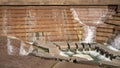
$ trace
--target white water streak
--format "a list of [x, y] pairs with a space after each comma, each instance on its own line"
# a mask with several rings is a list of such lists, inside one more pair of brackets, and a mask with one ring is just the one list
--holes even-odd
[[7, 36], [7, 51], [9, 55], [13, 55], [13, 45], [12, 47], [11, 42], [9, 38]]
[[[26, 32], [26, 35], [26, 40], [30, 42], [34, 42], [36, 39], [35, 37], [35, 33], [34, 33], [30, 31], [32, 31], [32, 28], [35, 27], [35, 21], [36, 23], [35, 16], [34, 17], [35, 13], [33, 14], [32, 10], [28, 10], [26, 11], [27, 13], [26, 20], [26, 24], [28, 25], [24, 26], [27, 28], [25, 29], [27, 33], [28, 32], [31, 32], [31, 33], [27, 34]], [[30, 29], [27, 29], [28, 28]]]
[[7, 17], [7, 13], [6, 15], [7, 11], [8, 10], [4, 10], [3, 13], [3, 21], [2, 28], [3, 32], [7, 37], [7, 25], [6, 27], [7, 24], [7, 19], [8, 21]]
[[96, 33], [96, 27], [92, 26], [84, 26], [84, 38], [83, 42], [87, 43], [91, 43], [95, 42], [94, 38]]
[[[5, 36], [7, 36], [8, 30], [6, 29], [8, 29], [7, 26], [8, 19], [7, 14], [7, 10], [4, 10], [3, 13], [3, 20], [2, 29]], [[13, 51], [13, 45], [12, 47], [11, 42], [9, 38], [7, 37], [7, 46], [6, 44], [7, 48], [7, 51], [9, 55], [12, 55]]]
[[112, 41], [112, 46], [115, 48], [120, 50], [120, 34], [118, 34], [114, 39], [113, 43]]
[[28, 55], [29, 54], [24, 48], [25, 44], [22, 42], [21, 42], [19, 54], [22, 55]]
[[85, 24], [80, 20], [78, 15], [75, 9], [73, 8], [69, 9], [72, 11], [72, 14], [75, 20], [79, 22], [80, 24], [87, 25]]

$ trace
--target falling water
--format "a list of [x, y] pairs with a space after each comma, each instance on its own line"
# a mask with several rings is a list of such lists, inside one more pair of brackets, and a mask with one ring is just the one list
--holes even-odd
[[74, 20], [78, 21], [80, 24], [87, 25], [85, 24], [80, 20], [78, 15], [75, 9], [73, 8], [69, 9], [72, 11], [72, 14], [74, 18]]
[[120, 34], [117, 36], [116, 37], [114, 41], [114, 46], [118, 49], [120, 49]]
[[11, 42], [9, 38], [7, 36], [7, 50], [9, 55], [13, 55], [14, 50], [13, 52], [13, 45], [12, 47]]
[[8, 21], [7, 16], [7, 10], [2, 11], [4, 12], [3, 15], [3, 26], [2, 24], [3, 28], [2, 29], [5, 36], [7, 36], [7, 25], [6, 27], [7, 23], [7, 19]]
[[8, 33], [7, 35], [8, 31], [7, 25], [8, 19], [7, 15], [7, 11], [6, 8], [3, 12], [3, 23], [2, 27], [4, 27], [2, 29], [5, 36], [7, 36], [7, 46], [6, 44], [7, 48], [7, 51], [9, 55], [12, 55], [13, 51], [13, 45], [12, 47], [11, 42], [9, 38], [8, 37]]
[[85, 25], [83, 26], [84, 30], [84, 38], [83, 42], [88, 43], [94, 42], [93, 41], [93, 40], [95, 33], [96, 28], [93, 26], [88, 26], [80, 20], [76, 11], [74, 8], [71, 8], [72, 13], [75, 20], [79, 22], [79, 23]]
[[96, 32], [96, 27], [92, 26], [86, 26], [82, 27], [84, 28], [84, 36], [83, 34], [84, 37], [83, 42], [88, 43], [94, 42], [94, 36]]
[[27, 55], [33, 51], [33, 47], [31, 45], [28, 50], [25, 50], [25, 46], [26, 46], [24, 42], [22, 40], [21, 43], [20, 48], [19, 55]]
[[[108, 13], [108, 9], [98, 8], [99, 9], [94, 8], [90, 8], [84, 9], [86, 8], [82, 9], [77, 9], [71, 8], [72, 14], [74, 18], [74, 20], [75, 20], [84, 26], [83, 27], [84, 30], [82, 42], [88, 43], [92, 43], [96, 41], [94, 39], [96, 32], [96, 26], [100, 24], [104, 24], [103, 23], [109, 15]], [[91, 18], [89, 19], [90, 16], [94, 17], [97, 16], [96, 18]], [[88, 17], [84, 19], [84, 16], [86, 16]], [[85, 11], [87, 12], [83, 12], [83, 10]], [[90, 23], [89, 21], [90, 19]], [[78, 14], [79, 13], [81, 14]], [[91, 25], [93, 26], [90, 26]]]
[[26, 29], [25, 27], [26, 32], [29, 32], [27, 33], [26, 34], [26, 40], [30, 45], [28, 50], [26, 52], [25, 47], [26, 46], [28, 45], [25, 45], [23, 41], [21, 41], [20, 50], [19, 54], [22, 55], [27, 55], [33, 51], [33, 47], [32, 44], [38, 39], [35, 37], [35, 33], [33, 33], [33, 29], [31, 29], [35, 27], [36, 20], [35, 19], [35, 13], [31, 11], [33, 10], [30, 9], [26, 11], [26, 26], [25, 24]]
[[[12, 43], [11, 43], [11, 39], [16, 39], [10, 36], [8, 36], [8, 27], [7, 27], [7, 24], [8, 24], [8, 13], [7, 10], [5, 10], [3, 11], [3, 24], [2, 24], [2, 29], [5, 36], [7, 36], [7, 45], [6, 46], [7, 46], [7, 51], [9, 55], [14, 55], [14, 53], [17, 53], [17, 52], [15, 52], [16, 51], [16, 48], [13, 45], [11, 45]], [[27, 51], [24, 49], [25, 44], [22, 41], [20, 47], [19, 53], [20, 55], [28, 55], [33, 50], [33, 47], [32, 46], [29, 47], [29, 50]], [[31, 29], [32, 28], [31, 25], [30, 25], [29, 31], [31, 31]], [[30, 23], [31, 24], [31, 21], [26, 24], [29, 24]], [[29, 15], [31, 17], [31, 15]], [[34, 25], [32, 25], [33, 27]], [[29, 11], [30, 12], [30, 11]], [[29, 14], [30, 14], [30, 13]], [[17, 39], [16, 40], [17, 40]], [[20, 41], [20, 40], [19, 40]]]
[[24, 49], [24, 45], [26, 45], [21, 41], [20, 49], [19, 54], [22, 55], [28, 55], [29, 53]]
[[32, 43], [36, 40], [34, 36], [35, 36], [35, 32], [34, 34], [32, 28], [35, 26], [34, 17], [31, 12], [31, 10], [27, 10], [26, 25], [25, 28], [26, 26], [26, 32], [28, 32], [29, 34], [26, 33], [26, 38], [27, 42], [28, 42]]
[[120, 34], [119, 34], [111, 41], [109, 42], [111, 43], [109, 47], [108, 45], [108, 48], [115, 51], [120, 51]]
[[[63, 23], [63, 27], [66, 26], [66, 21], [67, 23], [66, 19], [65, 10], [62, 11]], [[67, 29], [66, 31], [65, 27], [63, 31], [65, 34], [63, 34], [63, 36], [66, 42], [68, 38], [66, 35], [65, 35], [67, 33]]]

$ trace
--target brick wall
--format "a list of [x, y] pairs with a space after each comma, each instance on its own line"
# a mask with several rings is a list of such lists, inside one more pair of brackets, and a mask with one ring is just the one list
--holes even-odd
[[61, 10], [61, 7], [53, 7], [55, 8], [51, 7], [19, 7], [21, 8], [15, 7], [1, 7], [1, 14], [0, 18], [1, 16], [0, 22], [1, 28], [0, 26], [1, 30], [1, 35], [5, 35], [5, 34], [10, 36], [14, 36], [19, 38], [23, 40], [32, 41], [37, 40], [54, 41], [63, 41], [78, 40], [77, 33], [74, 28], [74, 24], [71, 13], [69, 10], [70, 9], [62, 8]]
[[[16, 7], [18, 6], [11, 7], [13, 6], [6, 6], [8, 7], [2, 6], [4, 7], [0, 7], [0, 36], [8, 35], [9, 36], [14, 36], [20, 38], [21, 40], [28, 41], [32, 41], [37, 40], [42, 42], [45, 41], [77, 41], [82, 40], [82, 35], [84, 34], [83, 29], [81, 24], [75, 21], [73, 17], [72, 12], [70, 9], [71, 8], [75, 8], [79, 14], [78, 13], [80, 20], [81, 18], [83, 23], [84, 22], [89, 25], [94, 25], [93, 22], [93, 21], [97, 20], [96, 21], [102, 16], [94, 15], [95, 14], [100, 12], [100, 14], [104, 14], [108, 8], [108, 6], [62, 6], [64, 7], [60, 6], [25, 6], [27, 7], [22, 6]], [[112, 29], [107, 31], [109, 31], [111, 32], [103, 31], [104, 29], [105, 28], [101, 29], [102, 28], [98, 29], [97, 37], [100, 37], [100, 38], [95, 39], [99, 41], [99, 39], [101, 40], [101, 36], [103, 41], [104, 41], [103, 38], [104, 37], [108, 39], [109, 38], [105, 36], [111, 35], [112, 31]], [[94, 9], [98, 9], [94, 11], [88, 10], [89, 8]], [[109, 29], [109, 27], [107, 26], [104, 27], [107, 29]], [[84, 10], [79, 10], [81, 9], [86, 9]], [[109, 34], [105, 34], [105, 32], [107, 33]], [[100, 9], [102, 10], [99, 10]]]

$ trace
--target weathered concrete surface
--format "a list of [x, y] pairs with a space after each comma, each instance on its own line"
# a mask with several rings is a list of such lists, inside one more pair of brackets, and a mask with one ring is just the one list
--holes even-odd
[[[70, 62], [63, 62], [52, 60], [42, 59], [38, 57], [30, 56], [18, 56], [16, 52], [16, 50], [15, 53], [16, 53], [16, 56], [15, 56], [11, 55], [8, 55], [7, 52], [7, 46], [6, 48], [7, 42], [6, 43], [7, 40], [6, 39], [8, 38], [4, 37], [1, 36], [0, 39], [0, 68], [68, 68], [66, 67], [71, 68], [81, 68], [79, 67], [86, 68], [106, 68], [104, 67], [100, 67], [96, 65], [92, 65], [82, 64], [77, 64]], [[20, 45], [16, 45], [19, 44], [19, 42], [17, 39], [15, 42], [13, 38], [11, 41], [11, 42], [14, 46], [18, 47]]]
[[104, 68], [106, 67], [101, 67], [92, 65], [80, 64], [76, 64], [69, 62], [62, 62], [51, 60], [47, 60], [36, 57], [28, 56], [15, 56], [1, 55], [0, 58], [0, 68], [81, 68], [79, 67], [86, 68]]
[[[40, 57], [28, 56], [21, 56], [15, 55], [17, 56], [9, 55], [7, 53], [7, 46], [6, 48], [7, 42], [7, 38], [5, 37], [0, 37], [0, 68], [66, 68], [68, 66], [70, 68], [74, 68], [72, 67], [77, 68], [81, 67], [84, 68], [89, 68], [87, 67], [92, 68], [102, 68], [102, 67], [90, 65], [80, 64], [76, 64], [68, 62], [61, 62], [53, 60], [49, 60], [38, 58]], [[18, 42], [16, 44], [13, 42], [12, 42], [14, 45], [15, 47]]]
[[72, 4], [76, 5], [74, 4], [85, 5], [103, 5], [116, 4], [120, 4], [120, 0], [0, 0], [0, 5], [64, 5], [62, 4], [67, 5], [74, 5]]

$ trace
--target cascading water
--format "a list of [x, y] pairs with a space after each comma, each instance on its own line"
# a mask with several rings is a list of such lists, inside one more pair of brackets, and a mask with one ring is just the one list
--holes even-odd
[[38, 39], [35, 37], [35, 33], [33, 33], [33, 29], [31, 29], [35, 27], [35, 23], [36, 21], [34, 15], [35, 17], [35, 13], [33, 11], [32, 13], [32, 9], [31, 11], [30, 9], [26, 11], [26, 23], [25, 27], [27, 27], [25, 29], [27, 33], [26, 34], [26, 42], [30, 44], [29, 48], [26, 52], [25, 47], [26, 46], [23, 41], [21, 41], [20, 50], [19, 54], [22, 55], [27, 55], [33, 51], [33, 45], [32, 47], [33, 43]]
[[114, 41], [115, 42], [111, 45], [116, 46], [114, 47], [120, 50], [120, 34], [119, 34], [115, 37]]
[[108, 48], [114, 51], [120, 51], [120, 34], [117, 35], [113, 38], [108, 40], [107, 44], [109, 45]]
[[[25, 47], [26, 44], [24, 44], [24, 42], [16, 38], [16, 37], [10, 36], [8, 35], [8, 32], [10, 29], [8, 29], [8, 27], [9, 25], [8, 25], [9, 23], [8, 23], [9, 22], [9, 13], [10, 11], [9, 11], [6, 9], [3, 10], [3, 15], [2, 14], [3, 24], [2, 24], [2, 29], [4, 34], [3, 35], [7, 37], [7, 45], [6, 46], [7, 46], [7, 52], [8, 52], [8, 55], [18, 55], [19, 54], [19, 55], [28, 55], [33, 49], [32, 44], [26, 52]], [[31, 18], [33, 18], [29, 10], [29, 17], [30, 17], [30, 22], [26, 23], [26, 24], [30, 24], [30, 28], [28, 30], [26, 29], [26, 31], [31, 31], [31, 28], [34, 26], [33, 22], [31, 23]], [[16, 44], [15, 45], [11, 43], [15, 43], [12, 41], [11, 40], [18, 40], [18, 42], [21, 41], [20, 43], [20, 46], [19, 43], [18, 43], [19, 46], [17, 47], [17, 45]], [[34, 38], [33, 38], [33, 41], [34, 41]], [[28, 25], [25, 25], [28, 26]], [[31, 25], [33, 25], [31, 26]], [[27, 27], [26, 27], [27, 28]], [[17, 43], [17, 42], [16, 43]]]
[[19, 55], [27, 55], [33, 51], [33, 47], [31, 45], [28, 50], [25, 50], [26, 45], [25, 44], [23, 41], [21, 41], [19, 53]]
[[[79, 9], [75, 8], [71, 8], [72, 14], [74, 18], [74, 20], [80, 23], [83, 27], [83, 37], [82, 42], [87, 43], [92, 43], [96, 42], [94, 38], [95, 38], [96, 34], [96, 28], [97, 30], [96, 26], [101, 25], [99, 24], [103, 24], [104, 21], [109, 17], [110, 17], [111, 12], [108, 11], [108, 9], [100, 8], [86, 8], [88, 9], [81, 8]], [[83, 49], [82, 53], [83, 52], [87, 54], [93, 55], [93, 56], [97, 57], [102, 60], [111, 61], [109, 57], [107, 58], [103, 55], [100, 54], [100, 53], [93, 50], [89, 49], [89, 51], [87, 51]], [[90, 19], [90, 23], [89, 21]], [[81, 55], [81, 52], [80, 53]]]
[[[83, 28], [84, 30], [82, 42], [87, 43], [92, 43], [97, 42], [94, 40], [96, 33], [96, 26], [103, 23], [105, 20], [108, 14], [108, 10], [107, 9], [100, 9], [102, 8], [98, 9], [94, 8], [89, 8], [85, 9], [83, 8], [79, 9], [71, 8], [72, 14], [74, 18], [74, 20], [75, 20], [81, 24], [82, 26], [83, 24]], [[88, 22], [89, 20], [90, 18], [90, 22]], [[94, 12], [95, 13], [92, 12], [93, 10]], [[97, 16], [97, 18], [94, 17]], [[102, 11], [104, 10], [104, 12]], [[86, 12], [83, 12], [84, 11]], [[84, 18], [85, 17], [87, 18]], [[91, 18], [92, 17], [94, 18]]]
[[9, 38], [7, 38], [7, 50], [9, 55], [13, 55], [14, 50], [13, 52], [13, 45], [12, 47], [11, 42]]
[[74, 20], [78, 21], [80, 24], [85, 25], [87, 24], [85, 24], [80, 20], [78, 15], [75, 9], [73, 8], [69, 9], [72, 11], [72, 14], [74, 18]]
[[32, 29], [35, 25], [34, 20], [35, 22], [34, 17], [32, 14], [31, 10], [27, 10], [26, 23], [25, 27], [27, 28], [25, 29], [27, 33], [28, 32], [27, 34], [26, 32], [26, 41], [32, 43], [36, 40], [34, 36], [35, 33], [33, 33], [33, 29]]
[[84, 23], [80, 20], [78, 15], [75, 9], [73, 8], [71, 9], [74, 19], [79, 22], [79, 23], [83, 25], [84, 31], [84, 38], [83, 42], [88, 43], [89, 43], [93, 42], [93, 38], [95, 34], [95, 29], [97, 29], [93, 26], [89, 26]]
[[5, 36], [7, 36], [7, 25], [6, 27], [8, 19], [7, 16], [7, 10], [4, 10], [3, 13], [3, 20], [2, 29]]
[[20, 49], [19, 54], [22, 55], [28, 55], [30, 53], [26, 52], [25, 48], [24, 50], [24, 45], [26, 45], [21, 41]]
[[83, 38], [84, 41], [83, 42], [87, 43], [91, 43], [95, 41], [94, 38], [95, 33], [96, 35], [96, 27], [92, 26], [83, 26], [84, 30], [84, 36], [83, 34], [84, 40]]
[[[8, 31], [7, 25], [8, 19], [7, 14], [7, 10], [5, 10], [7, 9], [3, 10], [3, 22], [2, 29], [5, 36], [7, 36]], [[7, 37], [7, 46], [6, 44], [7, 48], [7, 51], [9, 55], [12, 55], [13, 49], [13, 45], [12, 47], [11, 42], [9, 38]]]

